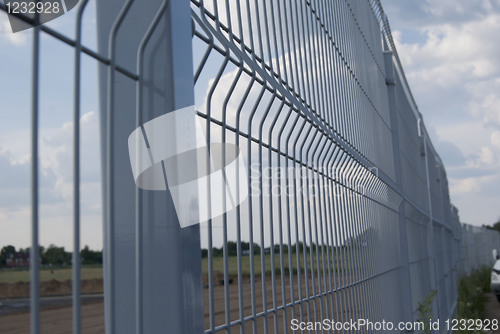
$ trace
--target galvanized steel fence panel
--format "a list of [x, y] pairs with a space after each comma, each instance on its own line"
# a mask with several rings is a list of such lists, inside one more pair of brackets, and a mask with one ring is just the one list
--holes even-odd
[[[80, 170], [80, 144], [79, 140], [81, 55], [86, 54], [99, 62], [105, 208], [105, 283], [106, 333], [200, 332], [292, 333], [291, 320], [308, 321], [366, 319], [373, 321], [416, 321], [418, 304], [435, 289], [434, 316], [443, 320], [453, 317], [456, 307], [458, 274], [492, 262], [491, 250], [500, 247], [499, 233], [460, 224], [457, 210], [450, 203], [445, 168], [433, 147], [407, 83], [380, 1], [292, 1], [286, 0], [190, 1], [149, 1], [117, 1], [97, 3], [98, 52], [81, 45], [82, 16], [88, 1], [81, 1], [76, 18], [76, 35], [73, 39], [43, 25], [33, 29], [32, 127], [32, 260], [31, 295], [32, 333], [39, 333], [38, 248], [38, 145], [39, 37], [41, 32], [74, 47], [74, 182], [73, 333], [80, 333]], [[170, 194], [137, 189], [128, 168], [129, 158], [124, 144], [129, 133], [154, 117], [195, 103], [208, 143], [228, 143], [238, 146], [247, 163], [249, 198], [235, 209], [198, 226], [180, 229]], [[200, 248], [206, 249], [206, 258], [200, 260]], [[208, 201], [229, 201], [223, 196]], [[374, 332], [366, 327], [359, 332]]]

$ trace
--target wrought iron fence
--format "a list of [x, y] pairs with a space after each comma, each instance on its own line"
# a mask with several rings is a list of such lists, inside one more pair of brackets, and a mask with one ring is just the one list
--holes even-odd
[[[429, 138], [407, 82], [380, 2], [375, 0], [341, 1], [240, 0], [206, 1], [117, 1], [96, 3], [98, 46], [96, 51], [81, 44], [82, 17], [88, 1], [82, 1], [78, 8], [74, 39], [44, 25], [33, 27], [32, 128], [32, 202], [31, 333], [39, 333], [38, 232], [38, 110], [40, 39], [42, 33], [74, 47], [74, 170], [73, 333], [80, 333], [80, 150], [79, 133], [82, 54], [99, 62], [104, 209], [104, 277], [106, 333], [235, 333], [291, 333], [296, 321], [322, 322], [325, 318], [341, 322], [360, 319], [397, 323], [417, 321], [417, 305], [433, 291], [438, 291], [433, 305], [434, 318], [451, 319], [456, 309], [456, 282], [459, 273], [491, 260], [491, 249], [500, 247], [498, 234], [459, 224], [458, 212], [450, 203], [445, 169]], [[143, 125], [166, 113], [194, 104], [207, 142], [235, 145], [244, 158], [248, 175], [236, 178], [249, 197], [233, 209], [198, 225], [180, 228], [170, 191], [149, 191], [137, 188], [131, 173], [127, 138], [137, 127], [146, 136]], [[229, 208], [232, 194], [218, 197], [207, 196], [208, 207], [219, 201]], [[20, 15], [19, 19], [33, 25], [36, 19]], [[220, 165], [226, 167], [227, 157], [222, 153]], [[364, 327], [359, 332], [375, 332], [374, 328]]]

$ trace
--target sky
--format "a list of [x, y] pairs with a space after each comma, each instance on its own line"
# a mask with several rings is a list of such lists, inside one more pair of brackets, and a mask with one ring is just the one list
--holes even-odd
[[[500, 63], [500, 44], [496, 43], [500, 29], [500, 1], [471, 0], [382, 0], [408, 81], [433, 142], [445, 165], [449, 181], [451, 200], [458, 208], [462, 221], [473, 225], [492, 224], [500, 219]], [[31, 57], [31, 31], [12, 34], [5, 13], [0, 12], [0, 102], [0, 239], [0, 245], [12, 244], [18, 247], [29, 247], [30, 213], [29, 171], [30, 153], [29, 149]], [[72, 232], [72, 173], [71, 169], [72, 149], [72, 65], [73, 49], [42, 34], [41, 48], [40, 107], [40, 170], [41, 174], [40, 201], [40, 243], [45, 246], [54, 244], [71, 248]], [[97, 64], [93, 59], [83, 57], [81, 122], [82, 128], [82, 244], [94, 249], [102, 249], [102, 229], [100, 183], [97, 87]], [[84, 17], [83, 41], [86, 46], [95, 49], [95, 23], [93, 3], [91, 1]], [[70, 36], [74, 36], [74, 11], [46, 24]]]
[[388, 17], [397, 49], [409, 84], [432, 140], [445, 165], [449, 181], [451, 201], [459, 210], [461, 221], [474, 225], [492, 224], [500, 220], [500, 45], [497, 40], [500, 29], [500, 1], [484, 0], [471, 1], [465, 0], [382, 0], [382, 4]]
[[[0, 10], [0, 55], [2, 62], [0, 69], [0, 182], [0, 246], [11, 244], [17, 247], [29, 247], [30, 241], [30, 122], [32, 30], [12, 34], [6, 14]], [[72, 248], [72, 155], [73, 65], [74, 49], [41, 33], [40, 84], [40, 244], [46, 247], [51, 244]], [[97, 92], [97, 63], [84, 55], [82, 61], [81, 133], [82, 137], [81, 174], [82, 246], [87, 245], [93, 249], [102, 249], [102, 229], [101, 208]], [[83, 44], [95, 49], [96, 42], [94, 4], [91, 0], [85, 13], [83, 28]], [[74, 36], [74, 10], [46, 24], [69, 36]]]

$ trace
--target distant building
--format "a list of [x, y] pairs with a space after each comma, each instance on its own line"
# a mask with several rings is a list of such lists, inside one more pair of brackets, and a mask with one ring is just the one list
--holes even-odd
[[[27, 252], [17, 252], [14, 254], [9, 254], [6, 260], [6, 266], [11, 268], [16, 267], [29, 267], [30, 265], [30, 254]], [[39, 259], [39, 263], [41, 263], [41, 259]]]

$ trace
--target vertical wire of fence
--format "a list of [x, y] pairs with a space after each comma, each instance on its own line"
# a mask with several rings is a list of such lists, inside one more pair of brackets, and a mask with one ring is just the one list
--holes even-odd
[[[99, 46], [97, 52], [81, 44], [82, 19], [88, 0], [83, 0], [77, 8], [75, 38], [43, 25], [33, 28], [31, 142], [31, 333], [40, 333], [39, 222], [39, 94], [40, 34], [44, 34], [74, 48], [73, 171], [73, 333], [81, 332], [80, 203], [80, 125], [81, 55], [88, 55], [100, 64], [101, 110], [105, 207], [105, 308], [107, 333], [144, 333], [164, 330], [212, 333], [290, 333], [300, 329], [299, 322], [322, 322], [325, 318], [341, 323], [366, 319], [372, 322], [409, 322], [418, 320], [418, 305], [435, 289], [434, 318], [451, 319], [456, 309], [456, 284], [459, 274], [492, 262], [491, 250], [500, 248], [499, 233], [459, 223], [458, 210], [450, 204], [446, 171], [430, 140], [407, 81], [380, 1], [191, 0], [189, 6], [179, 0], [157, 1], [126, 0], [108, 7], [100, 3], [97, 7]], [[248, 197], [240, 206], [194, 228], [179, 229], [170, 196], [136, 190], [130, 171], [122, 167], [128, 158], [119, 139], [155, 116], [194, 102], [208, 143], [232, 144], [243, 154], [248, 174], [239, 187], [247, 187]], [[209, 198], [207, 202], [222, 202], [225, 207], [235, 198], [223, 192], [220, 198]], [[36, 25], [36, 18], [18, 15], [27, 24]], [[373, 333], [377, 328], [366, 326], [356, 332]], [[231, 152], [223, 151], [221, 165], [225, 165]], [[338, 330], [332, 321], [329, 330]]]
[[[430, 140], [408, 84], [392, 38], [388, 22], [379, 1], [298, 2], [284, 1], [193, 1], [192, 5], [195, 27], [193, 48], [202, 54], [195, 63], [195, 86], [199, 115], [207, 120], [207, 132], [243, 146], [250, 169], [248, 207], [224, 216], [223, 221], [208, 223], [202, 242], [207, 248], [208, 308], [205, 319], [205, 333], [223, 332], [282, 333], [291, 332], [291, 319], [315, 322], [329, 317], [341, 321], [356, 319], [414, 321], [418, 318], [417, 307], [433, 290], [437, 291], [433, 306], [434, 316], [443, 320], [452, 317], [456, 306], [456, 282], [462, 265], [457, 252], [462, 240], [458, 217], [450, 203], [444, 167]], [[241, 265], [245, 257], [242, 248], [248, 256], [249, 268], [246, 279]], [[217, 282], [215, 267], [220, 268], [223, 279]], [[239, 294], [237, 301], [230, 298], [232, 289]], [[499, 247], [497, 239], [484, 249]], [[235, 278], [237, 287], [230, 286], [230, 278]], [[217, 238], [218, 229], [222, 229], [223, 238]], [[491, 263], [491, 255], [480, 263]], [[389, 53], [389, 63], [384, 60], [384, 53]], [[232, 242], [237, 252], [228, 249]]]
[[[73, 244], [74, 244], [72, 261], [73, 265], [72, 284], [73, 316], [73, 333], [80, 333], [81, 325], [80, 319], [81, 315], [80, 310], [81, 303], [80, 294], [80, 214], [79, 210], [80, 200], [80, 193], [79, 189], [80, 181], [79, 169], [80, 165], [80, 137], [79, 133], [80, 127], [80, 57], [83, 52], [97, 59], [102, 60], [96, 53], [81, 46], [81, 29], [83, 12], [88, 1], [84, 0], [80, 6], [76, 18], [76, 37], [72, 39], [51, 28], [39, 26], [40, 14], [20, 15], [12, 14], [12, 20], [18, 20], [27, 26], [32, 26], [32, 69], [31, 92], [31, 224], [30, 271], [30, 313], [31, 319], [30, 329], [31, 333], [40, 333], [41, 324], [40, 315], [40, 280], [41, 256], [39, 248], [40, 222], [40, 198], [39, 194], [40, 182], [40, 142], [39, 138], [40, 128], [40, 82], [41, 34], [45, 33], [62, 42], [74, 47], [75, 51], [74, 72], [74, 80], [73, 157]], [[4, 4], [0, 4], [0, 10], [8, 12]]]
[[[271, 4], [265, 2], [229, 3], [196, 2], [196, 36], [220, 57], [218, 73], [207, 90], [208, 96], [200, 107], [200, 115], [222, 127], [223, 132], [231, 131], [235, 123], [234, 135], [248, 138], [247, 161], [249, 165], [257, 164], [257, 174], [249, 177], [256, 180], [259, 193], [250, 195], [247, 217], [236, 216], [232, 221], [236, 225], [249, 224], [250, 269], [254, 266], [253, 234], [259, 235], [261, 287], [262, 297], [252, 294], [246, 304], [252, 306], [245, 318], [245, 300], [240, 297], [239, 309], [230, 309], [226, 292], [223, 311], [214, 309], [217, 288], [209, 276], [209, 300], [208, 332], [230, 331], [232, 326], [237, 331], [270, 332], [269, 321], [274, 321], [273, 332], [286, 332], [290, 330], [287, 314], [300, 314], [300, 320], [317, 321], [325, 318], [328, 304], [332, 305], [331, 317], [345, 319], [367, 317], [373, 319], [387, 318], [386, 312], [362, 313], [362, 300], [367, 291], [376, 295], [374, 301], [380, 302], [388, 285], [398, 285], [398, 264], [396, 244], [383, 242], [383, 238], [397, 240], [399, 197], [395, 194], [389, 199], [389, 192], [398, 191], [393, 180], [392, 150], [382, 149], [391, 146], [390, 129], [381, 43], [368, 45], [364, 33], [377, 32], [371, 25], [365, 32], [356, 19], [356, 5], [344, 2], [329, 4], [317, 2], [297, 3], [279, 2]], [[290, 239], [288, 251], [292, 253], [295, 239], [296, 266], [287, 278], [282, 267], [279, 282], [289, 286], [294, 297], [294, 280], [298, 281], [297, 296], [288, 301], [283, 293], [280, 307], [276, 308], [276, 283], [275, 250], [282, 264], [286, 255], [284, 248], [275, 249], [274, 244], [280, 241], [273, 236], [274, 229], [282, 230], [285, 222], [273, 202], [284, 202], [294, 210], [295, 233], [289, 228]], [[273, 155], [281, 161], [285, 159], [287, 184], [293, 184], [292, 199], [282, 192], [276, 194], [263, 194], [263, 183], [280, 184], [279, 176], [273, 176]], [[235, 86], [244, 92], [242, 102], [234, 105], [234, 110], [216, 110], [228, 90], [234, 95]], [[323, 144], [331, 147], [337, 151], [328, 169], [313, 156]], [[376, 251], [371, 274], [364, 268], [371, 263], [362, 257], [363, 247], [357, 238], [366, 240], [366, 246], [382, 246]], [[326, 241], [317, 233], [322, 226], [335, 228], [335, 240]], [[318, 185], [317, 180], [322, 175], [331, 183], [325, 186], [330, 193], [317, 189], [315, 194], [309, 187]], [[316, 201], [332, 208], [337, 214], [330, 218], [317, 216], [322, 207]], [[197, 73], [209, 72], [208, 58], [202, 58]], [[399, 317], [397, 305], [386, 303], [386, 307], [395, 319]], [[255, 273], [251, 271], [248, 290], [256, 291]], [[253, 129], [254, 116], [261, 111], [259, 131]], [[326, 265], [324, 248], [335, 260], [331, 267]], [[270, 133], [268, 140], [263, 141], [260, 129], [267, 126]], [[208, 246], [214, 245], [212, 227], [208, 226]], [[372, 68], [374, 76], [368, 77], [365, 69], [359, 69], [354, 64]], [[390, 186], [372, 176], [376, 168]], [[282, 112], [282, 107], [272, 110], [273, 105], [287, 105], [291, 110], [288, 114]], [[239, 131], [242, 117], [248, 124], [246, 134]], [[223, 256], [227, 264], [227, 239], [223, 238]], [[273, 138], [273, 130], [277, 124], [282, 126], [277, 139]], [[368, 20], [373, 26], [379, 23], [369, 10]], [[210, 268], [216, 259], [208, 248]], [[224, 269], [224, 287], [227, 292], [227, 265]], [[214, 316], [221, 311], [225, 314], [224, 322]], [[286, 140], [285, 148], [272, 142], [280, 142], [284, 136]], [[245, 285], [242, 275], [238, 272], [238, 285]], [[232, 125], [226, 114], [238, 116]], [[370, 210], [371, 220], [364, 220], [365, 210]], [[270, 225], [266, 245], [264, 225]], [[332, 270], [339, 279], [332, 287]], [[225, 236], [230, 225], [229, 221], [222, 226]], [[261, 230], [254, 231], [254, 220], [260, 224]], [[263, 170], [269, 171], [268, 180], [263, 180]], [[282, 14], [295, 20], [290, 22], [282, 19]], [[386, 145], [376, 148], [374, 139]], [[241, 237], [237, 236], [237, 248], [241, 249]], [[269, 263], [263, 260], [269, 248]], [[335, 20], [338, 30], [328, 26]], [[393, 226], [379, 225], [382, 219]], [[268, 26], [274, 27], [274, 35], [268, 32]], [[261, 312], [254, 307], [262, 301]], [[369, 201], [365, 208], [361, 203], [365, 198]], [[337, 313], [332, 312], [335, 297]], [[268, 207], [263, 206], [264, 199], [270, 202]], [[198, 78], [196, 85], [206, 85]], [[255, 80], [256, 71], [261, 80]], [[375, 91], [369, 97], [369, 88]], [[371, 87], [367, 80], [374, 80]], [[274, 297], [268, 302], [268, 294]], [[337, 30], [338, 36], [330, 35]], [[326, 281], [327, 269], [330, 280]]]
[[[82, 54], [86, 55], [107, 66], [114, 62], [97, 51], [82, 45], [82, 21], [84, 12], [89, 0], [82, 0], [76, 10], [75, 21], [75, 38], [70, 37], [55, 29], [39, 24], [39, 15], [31, 13], [25, 15], [17, 13], [8, 13], [16, 24], [20, 25], [19, 21], [27, 27], [32, 27], [32, 70], [31, 93], [31, 226], [30, 271], [30, 308], [31, 322], [30, 329], [31, 333], [41, 333], [40, 283], [41, 257], [39, 249], [40, 221], [40, 201], [39, 197], [40, 181], [40, 146], [39, 142], [40, 122], [40, 81], [41, 35], [44, 34], [74, 48], [75, 53], [73, 79], [74, 94], [73, 99], [73, 180], [73, 216], [73, 246], [72, 269], [72, 333], [81, 333], [81, 285], [80, 246], [80, 167], [81, 163], [80, 158], [81, 147], [80, 136], [80, 118], [81, 74], [81, 58]], [[138, 76], [119, 66], [115, 66], [114, 70], [136, 81]], [[7, 12], [7, 8], [3, 2], [0, 6], [0, 10]], [[56, 73], [63, 76], [63, 73]]]

